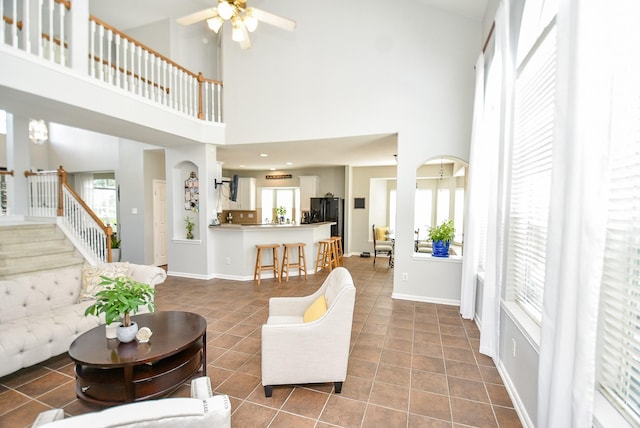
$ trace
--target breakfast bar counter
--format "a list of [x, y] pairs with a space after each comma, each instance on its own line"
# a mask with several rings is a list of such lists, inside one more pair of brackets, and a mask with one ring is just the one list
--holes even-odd
[[[233, 224], [225, 223], [221, 225], [209, 227], [214, 248], [214, 268], [217, 278], [246, 281], [253, 279], [256, 257], [256, 245], [294, 243], [306, 243], [305, 250], [308, 274], [313, 274], [318, 245], [318, 241], [329, 238], [331, 234], [331, 226], [334, 222], [322, 222], [318, 223], [293, 225], [289, 224]], [[271, 254], [264, 256], [263, 265], [272, 263]], [[261, 278], [273, 277], [272, 272], [264, 270]], [[280, 264], [282, 261], [282, 247], [279, 251]], [[292, 275], [298, 275], [297, 269], [292, 269]]]

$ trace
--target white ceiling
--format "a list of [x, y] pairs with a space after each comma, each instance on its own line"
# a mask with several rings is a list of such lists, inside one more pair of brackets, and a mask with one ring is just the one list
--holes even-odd
[[[224, 163], [224, 167], [230, 169], [265, 170], [274, 169], [278, 170], [337, 165], [370, 166], [395, 165], [394, 156], [397, 152], [396, 135], [367, 135], [322, 140], [278, 142], [257, 144], [247, 144], [218, 147], [217, 158]], [[169, 18], [177, 18], [200, 10], [216, 4], [216, 0], [108, 0], [90, 0], [90, 13], [123, 31]], [[477, 20], [482, 19], [488, 0], [413, 0]], [[261, 153], [267, 154], [267, 157], [260, 157]]]
[[[121, 30], [137, 27], [171, 17], [177, 18], [217, 4], [216, 0], [132, 0], [89, 0], [90, 13], [94, 15], [113, 26]], [[414, 0], [441, 9], [450, 11], [477, 20], [482, 19], [487, 5], [487, 0]]]

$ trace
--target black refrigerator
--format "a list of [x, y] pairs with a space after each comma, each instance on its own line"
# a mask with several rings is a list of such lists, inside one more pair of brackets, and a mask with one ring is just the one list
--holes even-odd
[[344, 201], [342, 198], [328, 197], [314, 197], [310, 199], [310, 222], [315, 223], [329, 221], [337, 223], [331, 226], [331, 236], [341, 236], [344, 243]]

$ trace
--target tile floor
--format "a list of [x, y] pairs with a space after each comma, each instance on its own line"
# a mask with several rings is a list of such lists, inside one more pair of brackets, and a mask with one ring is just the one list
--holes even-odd
[[[199, 313], [208, 320], [207, 370], [216, 393], [229, 394], [233, 405], [232, 426], [238, 427], [521, 427], [520, 423], [501, 379], [491, 359], [478, 353], [479, 333], [475, 323], [460, 318], [457, 307], [392, 299], [392, 270], [383, 262], [374, 267], [371, 259], [352, 257], [344, 260], [353, 277], [357, 290], [348, 373], [341, 394], [333, 394], [331, 384], [275, 387], [272, 398], [265, 398], [260, 381], [260, 326], [267, 320], [269, 296], [311, 295], [327, 275], [324, 270], [306, 280], [294, 276], [288, 283], [276, 283], [273, 279], [263, 280], [259, 288], [254, 281], [245, 282], [214, 280], [207, 281], [170, 277], [158, 289], [157, 310], [185, 310]], [[52, 407], [62, 407], [69, 416], [98, 409], [75, 398], [73, 367], [68, 356], [64, 354], [0, 379], [0, 428], [28, 427], [39, 412]], [[185, 385], [174, 392], [174, 396], [189, 396], [189, 386]]]

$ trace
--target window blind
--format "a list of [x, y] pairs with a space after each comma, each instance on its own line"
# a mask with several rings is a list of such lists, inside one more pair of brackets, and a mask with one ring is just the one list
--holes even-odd
[[542, 303], [544, 287], [547, 225], [551, 185], [552, 150], [554, 123], [556, 69], [556, 39], [555, 22], [541, 35], [529, 54], [517, 71], [515, 86], [514, 113], [514, 131], [511, 149], [511, 158], [509, 224], [507, 240], [508, 254], [507, 285], [514, 296], [516, 302], [539, 324], [541, 320]]
[[640, 98], [634, 111], [635, 121], [635, 133], [634, 138], [622, 143], [614, 142], [610, 155], [611, 172], [610, 197], [608, 208], [609, 214], [601, 290], [601, 328], [602, 332], [600, 386], [606, 397], [635, 425], [640, 425]]

